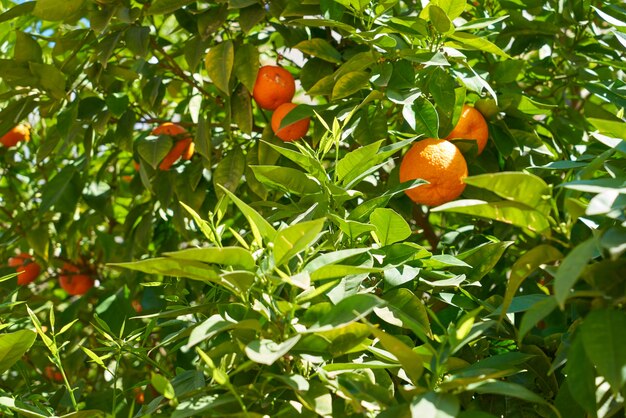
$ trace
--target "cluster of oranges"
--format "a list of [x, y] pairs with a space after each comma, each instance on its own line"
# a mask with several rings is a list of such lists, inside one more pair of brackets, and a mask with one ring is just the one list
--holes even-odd
[[253, 91], [253, 96], [256, 102], [262, 109], [274, 111], [271, 120], [271, 126], [275, 135], [282, 140], [287, 142], [296, 140], [301, 138], [307, 133], [310, 123], [310, 118], [301, 119], [280, 129], [283, 118], [294, 109], [297, 105], [291, 102], [295, 93], [295, 82], [293, 77], [286, 69], [276, 66], [267, 65], [260, 68], [255, 83]]
[[[84, 271], [85, 269], [71, 263], [65, 262], [59, 275], [59, 285], [69, 294], [73, 296], [78, 295], [83, 295], [94, 286], [94, 281], [90, 274]], [[30, 254], [25, 253], [21, 253], [8, 259], [8, 266], [15, 268], [18, 275], [17, 280], [18, 285], [26, 285], [35, 281], [41, 272], [41, 267], [33, 258]]]
[[163, 159], [159, 165], [159, 169], [165, 171], [169, 170], [172, 165], [180, 159], [185, 160], [189, 160], [193, 155], [195, 150], [195, 146], [192, 138], [188, 132], [181, 126], [177, 124], [169, 122], [167, 122], [160, 125], [152, 131], [152, 135], [167, 135], [173, 137], [174, 143], [170, 150]]
[[431, 206], [438, 206], [458, 198], [465, 189], [464, 179], [468, 176], [467, 164], [463, 155], [459, 150], [450, 140], [458, 139], [475, 140], [479, 155], [486, 146], [488, 135], [488, 126], [482, 114], [474, 108], [464, 105], [459, 121], [450, 134], [444, 139], [429, 138], [416, 142], [404, 156], [399, 169], [399, 177], [401, 182], [419, 179], [427, 180], [429, 183], [410, 189], [405, 192], [415, 203]]

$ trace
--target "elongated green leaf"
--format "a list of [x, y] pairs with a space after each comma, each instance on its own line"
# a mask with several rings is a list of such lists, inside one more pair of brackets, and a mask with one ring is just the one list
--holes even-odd
[[236, 190], [240, 183], [244, 174], [246, 166], [245, 156], [240, 149], [234, 149], [225, 157], [218, 164], [213, 173], [213, 182], [218, 196], [222, 195], [218, 186], [218, 185], [232, 192]]
[[497, 55], [507, 59], [511, 57], [497, 46], [488, 40], [469, 33], [461, 32], [456, 32], [447, 36], [457, 42], [445, 42], [448, 44], [462, 48], [473, 49]]
[[150, 259], [123, 263], [110, 263], [109, 266], [129, 269], [146, 273], [151, 274], [185, 277], [197, 280], [206, 281], [214, 281], [219, 280], [219, 270], [200, 262], [196, 262], [189, 260], [181, 260], [170, 258], [154, 258]]
[[2, 23], [9, 20], [32, 12], [36, 5], [37, 1], [26, 1], [19, 4], [9, 9], [0, 15], [0, 23]]
[[258, 181], [269, 187], [285, 192], [303, 196], [318, 193], [322, 190], [319, 183], [301, 171], [290, 167], [274, 166], [267, 166], [258, 165], [250, 167]]
[[449, 270], [456, 274], [464, 273], [467, 277], [468, 282], [474, 282], [480, 280], [492, 270], [501, 258], [508, 247], [513, 244], [513, 241], [506, 241], [502, 242], [489, 242], [475, 247], [458, 255], [456, 257], [473, 267], [471, 268], [453, 268]]
[[208, 222], [202, 219], [197, 213], [197, 212], [187, 205], [182, 202], [179, 202], [184, 209], [187, 210], [200, 230], [208, 240], [209, 239], [211, 242], [216, 243], [216, 239], [215, 235], [211, 229]]
[[415, 385], [418, 385], [419, 380], [423, 372], [423, 361], [422, 357], [405, 344], [399, 339], [390, 334], [383, 331], [373, 326], [369, 326], [370, 330], [375, 337], [378, 338], [382, 346], [388, 351], [395, 356], [408, 376]]
[[593, 363], [599, 374], [605, 378], [615, 393], [619, 393], [626, 380], [626, 337], [624, 330], [626, 326], [626, 313], [619, 310], [602, 309], [591, 312], [584, 320], [582, 325], [581, 336], [585, 351]]
[[39, 209], [42, 213], [53, 207], [61, 212], [73, 212], [80, 196], [81, 188], [78, 178], [77, 170], [72, 166], [67, 166], [41, 188], [42, 195]]
[[505, 294], [501, 307], [502, 310], [500, 320], [505, 315], [510, 304], [518, 289], [526, 278], [541, 265], [551, 263], [560, 260], [563, 256], [560, 251], [550, 245], [544, 244], [536, 247], [527, 252], [516, 260], [512, 267]]
[[437, 138], [439, 130], [439, 117], [433, 105], [427, 100], [420, 97], [411, 104], [406, 104], [403, 108], [402, 114], [405, 120], [413, 131], [418, 134], [423, 134], [428, 137]]
[[193, 2], [193, 0], [155, 0], [148, 9], [148, 14], [168, 14], [174, 12], [179, 9]]
[[320, 268], [311, 273], [311, 280], [316, 281], [339, 277], [346, 277], [344, 276], [372, 273], [378, 273], [382, 271], [380, 268], [355, 266], [338, 264], [334, 264], [332, 265], [328, 265]]
[[263, 241], [269, 242], [273, 240], [276, 234], [276, 230], [269, 224], [269, 222], [255, 210], [238, 198], [230, 191], [222, 187], [222, 189], [235, 204], [244, 215], [250, 224], [251, 231], [258, 245], [262, 245]]
[[339, 78], [332, 89], [332, 99], [337, 100], [344, 98], [353, 94], [364, 88], [366, 88], [369, 82], [369, 74], [364, 71], [354, 71], [346, 74]]
[[411, 228], [404, 218], [392, 209], [382, 208], [376, 208], [370, 216], [370, 223], [376, 227], [375, 233], [382, 246], [388, 245], [407, 239], [411, 234]]
[[575, 284], [586, 266], [593, 257], [596, 250], [597, 245], [594, 238], [590, 238], [577, 246], [567, 255], [559, 267], [556, 274], [554, 282], [554, 295], [562, 310], [572, 288]]
[[351, 220], [342, 219], [342, 218], [334, 214], [330, 214], [329, 217], [334, 223], [338, 225], [341, 231], [345, 234], [352, 240], [365, 233], [370, 232], [375, 230], [377, 228], [375, 226], [369, 223], [364, 223]]
[[210, 247], [208, 248], [195, 248], [172, 252], [168, 252], [164, 253], [165, 256], [182, 260], [192, 260], [207, 263], [211, 263], [232, 266], [239, 266], [249, 270], [255, 267], [255, 261], [250, 252], [240, 247]]
[[383, 306], [385, 302], [376, 296], [371, 294], [355, 294], [342, 300], [306, 331], [308, 333], [315, 333], [328, 331], [343, 327], [364, 318], [376, 308]]
[[468, 391], [474, 391], [481, 394], [494, 394], [513, 397], [534, 403], [551, 406], [543, 397], [533, 392], [521, 385], [504, 381], [497, 381], [493, 380], [489, 381], [481, 382], [468, 386]]
[[441, 211], [460, 213], [491, 219], [520, 227], [529, 229], [531, 231], [541, 233], [548, 231], [550, 226], [548, 219], [540, 212], [520, 203], [512, 201], [491, 202], [487, 202], [479, 200], [458, 200], [437, 207], [432, 209], [433, 213]]
[[234, 72], [236, 76], [247, 89], [248, 91], [252, 92], [253, 90], [257, 75], [259, 66], [259, 53], [257, 47], [252, 44], [245, 44], [237, 47], [234, 58]]
[[155, 140], [146, 139], [140, 140], [137, 146], [137, 150], [142, 160], [151, 165], [153, 169], [156, 169], [159, 164], [172, 148], [173, 144], [173, 140], [168, 136], [161, 136]]
[[73, 412], [60, 416], [60, 418], [102, 418], [106, 416], [106, 413], [102, 411], [96, 410], [80, 410], [82, 411], [77, 411]]
[[165, 377], [159, 374], [153, 372], [150, 382], [155, 389], [167, 399], [172, 399], [176, 396], [174, 388], [170, 381]]
[[328, 179], [324, 168], [319, 161], [312, 157], [284, 147], [269, 143], [266, 144], [279, 153], [297, 164], [306, 170], [310, 174], [321, 182], [326, 182]]
[[271, 365], [290, 351], [297, 343], [300, 339], [302, 335], [297, 335], [281, 343], [275, 343], [274, 341], [265, 339], [251, 341], [245, 348], [245, 353], [254, 362], [267, 365]]
[[46, 418], [50, 416], [48, 412], [42, 410], [18, 400], [8, 397], [0, 397], [0, 405], [18, 413], [20, 417], [21, 416], [29, 418]]
[[576, 402], [582, 406], [592, 416], [597, 417], [596, 385], [595, 382], [596, 376], [595, 369], [590, 357], [586, 353], [582, 338], [575, 338], [568, 351], [568, 360], [565, 367], [567, 375], [567, 383], [572, 394]]
[[372, 156], [377, 153], [383, 140], [358, 148], [346, 154], [342, 159], [338, 161], [336, 168], [337, 179], [339, 180], [345, 185], [375, 164], [372, 164]]
[[322, 267], [333, 264], [337, 263], [353, 256], [362, 254], [370, 250], [369, 248], [353, 248], [326, 253], [319, 256], [314, 259], [305, 266], [303, 270], [305, 272], [311, 273]]
[[261, 325], [257, 319], [248, 319], [237, 322], [231, 319], [225, 319], [216, 313], [197, 326], [192, 330], [186, 347], [190, 348], [217, 335], [222, 332], [232, 329], [245, 329], [257, 331], [260, 331]]
[[54, 0], [37, 0], [33, 11], [33, 15], [43, 20], [56, 21], [63, 20], [76, 14], [83, 7], [84, 0], [68, 0], [61, 2]]
[[318, 219], [316, 220], [299, 223], [288, 227], [277, 232], [273, 242], [273, 247], [274, 257], [276, 265], [280, 265], [288, 261], [296, 254], [306, 249], [316, 240], [324, 225], [325, 219]]
[[535, 175], [521, 172], [498, 172], [468, 177], [464, 180], [466, 184], [492, 191], [503, 198], [525, 204], [541, 212], [545, 215], [549, 215], [550, 209], [549, 201], [550, 195], [550, 188], [543, 179]]
[[436, 30], [440, 33], [444, 34], [449, 32], [454, 29], [450, 18], [446, 14], [444, 10], [431, 2], [427, 8], [428, 12], [429, 18]]
[[433, 392], [429, 392], [415, 396], [411, 402], [410, 409], [412, 418], [456, 418], [460, 410], [460, 404], [459, 399], [455, 396], [450, 394]]
[[37, 333], [31, 330], [20, 330], [12, 333], [0, 334], [0, 374], [2, 374], [16, 363], [30, 348], [34, 342], [37, 336]]
[[556, 309], [558, 305], [555, 298], [549, 297], [535, 303], [524, 315], [521, 322], [518, 335], [518, 341], [522, 341], [524, 337], [536, 324], [547, 316]]
[[466, 7], [466, 0], [433, 0], [428, 4], [438, 6], [446, 15], [450, 20], [454, 20], [462, 14]]
[[499, 22], [507, 19], [510, 15], [501, 16], [492, 18], [485, 18], [475, 19], [460, 26], [456, 28], [456, 31], [470, 30], [475, 29], [481, 29], [495, 24]]
[[231, 75], [233, 68], [235, 56], [233, 42], [229, 40], [223, 41], [210, 49], [205, 57], [205, 67], [208, 75], [218, 89], [230, 96], [230, 91], [229, 84]]
[[341, 54], [326, 40], [318, 38], [303, 41], [294, 46], [294, 48], [299, 50], [306, 54], [313, 56], [332, 63], [340, 64], [342, 60]]

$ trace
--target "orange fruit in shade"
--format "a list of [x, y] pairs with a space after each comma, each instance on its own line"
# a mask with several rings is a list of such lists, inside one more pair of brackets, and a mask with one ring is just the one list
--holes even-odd
[[167, 122], [160, 125], [152, 131], [152, 134], [157, 135], [168, 135], [174, 137], [175, 142], [170, 151], [166, 155], [159, 165], [159, 169], [165, 171], [169, 170], [174, 163], [181, 157], [186, 160], [190, 159], [194, 153], [195, 147], [193, 143], [193, 140], [185, 129], [179, 125], [169, 122]]
[[260, 68], [255, 83], [253, 90], [253, 96], [258, 105], [262, 108], [268, 110], [274, 110], [284, 103], [290, 102], [295, 94], [295, 84], [293, 76], [286, 70], [280, 67], [267, 65]]
[[0, 142], [3, 146], [8, 147], [13, 147], [22, 141], [30, 141], [30, 126], [26, 124], [19, 124], [13, 128], [7, 133], [0, 138]]
[[44, 368], [44, 376], [48, 379], [52, 381], [58, 382], [62, 382], [63, 380], [63, 376], [61, 372], [54, 366], [53, 365], [49, 365]]
[[69, 294], [73, 296], [78, 295], [83, 295], [94, 286], [94, 280], [88, 275], [83, 273], [78, 266], [68, 263], [64, 263], [59, 279], [60, 286]]
[[464, 105], [458, 123], [446, 138], [446, 140], [461, 139], [470, 139], [476, 141], [478, 149], [478, 155], [480, 155], [486, 146], [488, 138], [488, 126], [482, 114], [476, 109], [468, 105]]
[[131, 305], [133, 309], [134, 309], [136, 313], [141, 313], [143, 310], [143, 306], [142, 306], [140, 301], [136, 299], [134, 299], [131, 301]]
[[39, 275], [41, 271], [40, 267], [33, 259], [31, 255], [24, 253], [22, 253], [14, 257], [11, 257], [8, 262], [9, 266], [16, 267], [16, 272], [18, 273], [17, 280], [18, 285], [25, 285], [30, 283], [34, 281]]
[[277, 108], [272, 114], [271, 125], [273, 131], [277, 137], [286, 142], [296, 140], [305, 136], [309, 128], [310, 122], [310, 118], [305, 118], [297, 121], [282, 128], [280, 128], [283, 118], [297, 106], [295, 103], [284, 103]]
[[464, 179], [468, 173], [466, 161], [462, 154], [456, 146], [450, 142], [442, 139], [427, 138], [414, 144], [405, 155], [402, 160], [399, 171], [400, 182], [404, 182], [416, 179], [422, 179], [427, 181], [431, 184], [424, 184], [405, 191], [409, 198], [416, 203], [431, 206], [437, 206], [453, 200], [460, 196], [465, 187]]

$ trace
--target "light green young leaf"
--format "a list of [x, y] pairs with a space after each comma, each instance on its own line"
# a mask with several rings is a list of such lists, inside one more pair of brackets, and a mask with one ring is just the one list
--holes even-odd
[[454, 201], [437, 207], [431, 210], [434, 212], [448, 212], [461, 213], [494, 220], [527, 229], [533, 232], [542, 233], [549, 233], [550, 224], [548, 220], [542, 213], [527, 206], [521, 203], [512, 201], [488, 202], [477, 200], [471, 200], [467, 199]]
[[246, 355], [253, 361], [260, 364], [271, 365], [277, 361], [280, 358], [287, 354], [297, 343], [300, 339], [302, 335], [297, 335], [292, 337], [281, 343], [277, 343], [271, 340], [265, 339], [251, 341], [245, 348]]
[[278, 266], [289, 261], [293, 256], [306, 249], [316, 240], [323, 227], [325, 220], [324, 218], [315, 220], [299, 223], [287, 227], [277, 232], [273, 242], [273, 250], [275, 262]]
[[271, 188], [277, 189], [288, 193], [303, 196], [319, 193], [321, 190], [319, 183], [301, 171], [290, 167], [257, 165], [250, 166], [258, 181]]
[[163, 376], [153, 372], [150, 381], [155, 390], [161, 394], [167, 399], [174, 399], [176, 395], [174, 388], [171, 383], [167, 378]]
[[472, 49], [494, 54], [507, 59], [511, 57], [497, 46], [488, 40], [465, 32], [456, 32], [456, 33], [448, 35], [450, 39], [455, 40], [446, 42], [448, 45], [461, 49], [465, 48], [468, 49]]
[[32, 14], [41, 19], [51, 21], [60, 21], [72, 16], [79, 12], [83, 5], [84, 0], [68, 0], [61, 2], [57, 0], [37, 0]]
[[194, 248], [182, 250], [174, 252], [168, 252], [164, 253], [165, 256], [182, 260], [192, 260], [207, 263], [218, 264], [230, 266], [238, 266], [247, 269], [252, 269], [255, 265], [255, 260], [249, 251], [239, 247], [208, 247], [206, 248]]
[[370, 223], [376, 227], [375, 233], [381, 245], [386, 246], [407, 239], [411, 234], [411, 228], [404, 218], [392, 209], [382, 208], [376, 208], [370, 216]]
[[0, 334], [0, 374], [2, 374], [15, 364], [30, 348], [33, 344], [38, 334], [32, 330], [24, 329], [12, 333]]
[[273, 241], [276, 235], [276, 231], [267, 220], [256, 211], [234, 195], [234, 194], [221, 186], [223, 190], [235, 204], [244, 215], [250, 224], [251, 231], [258, 245], [262, 245], [263, 241], [268, 242]]
[[428, 393], [418, 395], [413, 398], [410, 405], [411, 415], [412, 418], [456, 418], [460, 410], [460, 403], [458, 397], [451, 394], [434, 392], [426, 392]]
[[399, 339], [390, 334], [379, 329], [371, 325], [368, 325], [371, 331], [385, 349], [395, 356], [408, 376], [415, 385], [419, 385], [419, 380], [423, 372], [424, 367], [423, 363], [424, 361], [420, 355], [416, 353]]

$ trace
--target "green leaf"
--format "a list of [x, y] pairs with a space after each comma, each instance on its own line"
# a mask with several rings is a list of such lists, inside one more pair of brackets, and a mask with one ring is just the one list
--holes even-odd
[[31, 13], [34, 9], [36, 5], [37, 1], [26, 1], [19, 4], [9, 9], [0, 15], [0, 23], [2, 23], [21, 16]]
[[518, 341], [521, 343], [524, 337], [536, 324], [547, 316], [557, 308], [557, 301], [552, 297], [548, 297], [535, 303], [523, 316], [519, 329], [518, 336]]
[[332, 265], [324, 266], [314, 271], [310, 276], [312, 281], [317, 281], [340, 277], [370, 273], [378, 273], [382, 271], [380, 268], [366, 267], [347, 265], [334, 264]]
[[562, 310], [572, 288], [575, 284], [585, 268], [594, 255], [597, 249], [596, 239], [592, 237], [575, 247], [565, 258], [559, 267], [555, 276], [554, 283], [554, 296]]
[[280, 190], [287, 193], [303, 196], [319, 193], [322, 189], [318, 182], [301, 171], [290, 167], [274, 166], [255, 165], [250, 167], [256, 178], [262, 183], [269, 187]]
[[423, 134], [428, 137], [437, 138], [439, 129], [439, 119], [435, 107], [427, 100], [420, 97], [411, 104], [407, 104], [403, 107], [402, 114], [411, 129], [417, 134]]
[[150, 381], [155, 390], [161, 394], [167, 399], [174, 399], [176, 395], [173, 387], [171, 383], [167, 378], [163, 376], [153, 372]]
[[84, 0], [65, 0], [61, 2], [57, 0], [37, 0], [36, 4], [32, 13], [35, 16], [43, 20], [54, 21], [59, 21], [75, 15], [81, 10]]
[[381, 245], [385, 246], [407, 239], [411, 234], [411, 228], [404, 218], [392, 209], [382, 208], [376, 208], [370, 216], [370, 223], [376, 227], [375, 233]]
[[195, 248], [182, 250], [174, 252], [168, 252], [164, 253], [165, 256], [182, 260], [192, 260], [206, 263], [219, 264], [229, 266], [238, 266], [247, 269], [253, 269], [255, 266], [255, 260], [248, 250], [240, 247], [209, 247], [207, 248]]
[[280, 146], [270, 143], [264, 142], [276, 151], [302, 167], [310, 174], [321, 182], [324, 182], [328, 180], [325, 169], [318, 160], [311, 156]]
[[537, 233], [549, 232], [550, 225], [548, 219], [540, 212], [520, 203], [512, 201], [488, 202], [477, 200], [458, 200], [434, 208], [430, 211], [437, 212], [448, 212], [461, 213], [480, 217], [490, 219], [524, 228]]
[[158, 137], [157, 139], [143, 139], [138, 141], [137, 150], [142, 160], [148, 163], [154, 170], [156, 168], [171, 149], [173, 145], [173, 141], [170, 136], [163, 135]]
[[338, 161], [335, 172], [338, 180], [344, 185], [349, 183], [375, 164], [371, 163], [375, 160], [371, 157], [377, 153], [383, 140], [381, 140], [376, 142], [359, 148], [346, 154], [342, 159]]
[[261, 325], [257, 319], [245, 319], [237, 322], [229, 318], [228, 320], [217, 314], [210, 317], [200, 324], [194, 327], [190, 334], [187, 346], [188, 349], [202, 342], [212, 338], [224, 331], [235, 329], [261, 331]]
[[530, 250], [517, 259], [511, 268], [511, 272], [501, 307], [501, 319], [505, 315], [510, 304], [517, 291], [525, 279], [540, 266], [544, 264], [552, 263], [559, 260], [563, 257], [562, 253], [552, 246], [547, 244], [542, 244]]
[[369, 327], [371, 331], [385, 349], [395, 356], [398, 361], [402, 366], [407, 375], [415, 385], [419, 385], [419, 380], [423, 372], [423, 363], [424, 361], [420, 355], [416, 353], [399, 339], [390, 334], [370, 325]]
[[512, 397], [535, 403], [552, 407], [543, 397], [531, 391], [525, 387], [519, 384], [502, 381], [490, 380], [492, 381], [485, 381], [470, 385], [467, 388], [468, 391], [474, 391], [480, 394], [493, 394]]
[[0, 405], [18, 413], [20, 417], [21, 416], [29, 418], [47, 418], [51, 415], [47, 412], [39, 409], [35, 407], [18, 400], [8, 397], [0, 397]]
[[236, 48], [234, 60], [234, 71], [235, 75], [247, 89], [247, 90], [251, 92], [253, 91], [259, 67], [259, 53], [257, 47], [252, 44], [243, 44]]
[[438, 6], [446, 15], [451, 21], [455, 19], [461, 15], [464, 11], [466, 7], [466, 0], [433, 0], [428, 4]]
[[276, 265], [279, 266], [288, 261], [295, 255], [309, 247], [318, 237], [324, 225], [325, 219], [321, 218], [316, 220], [299, 223], [290, 226], [277, 232], [273, 242], [273, 252]]
[[579, 404], [593, 417], [597, 417], [596, 384], [595, 385], [596, 375], [594, 365], [589, 357], [585, 352], [585, 348], [581, 338], [575, 338], [569, 348], [567, 355], [568, 359], [565, 368], [567, 379], [567, 383], [575, 401]]
[[244, 155], [239, 148], [235, 148], [225, 157], [220, 161], [214, 170], [212, 180], [218, 196], [223, 195], [219, 190], [218, 185], [233, 193], [239, 185], [245, 172], [246, 164], [245, 156]]
[[277, 343], [271, 340], [264, 339], [251, 341], [245, 348], [246, 355], [253, 361], [260, 364], [271, 365], [275, 363], [279, 359], [288, 353], [297, 343], [300, 339], [302, 335], [297, 335], [290, 338], [281, 343]]
[[250, 92], [248, 90], [242, 83], [236, 89], [231, 99], [231, 114], [233, 123], [235, 124], [240, 131], [246, 134], [251, 134], [253, 127], [253, 118], [251, 98]]
[[53, 207], [60, 212], [70, 213], [74, 211], [76, 205], [80, 197], [81, 189], [82, 189], [77, 171], [73, 166], [66, 166], [61, 171], [42, 187], [41, 192], [41, 204], [39, 209], [42, 214]]
[[120, 263], [110, 263], [108, 266], [124, 268], [132, 270], [139, 271], [149, 274], [164, 275], [183, 277], [204, 281], [214, 281], [219, 280], [219, 271], [215, 268], [200, 262], [196, 262], [192, 261], [158, 257], [139, 261]]
[[230, 95], [230, 91], [229, 84], [231, 75], [233, 68], [235, 56], [233, 42], [229, 40], [223, 41], [210, 49], [205, 56], [205, 67], [208, 75], [217, 88], [228, 95]]
[[42, 49], [38, 42], [28, 34], [17, 30], [16, 35], [16, 40], [14, 54], [15, 61], [22, 62], [36, 62], [40, 63], [43, 62], [42, 53]]
[[362, 71], [354, 71], [346, 74], [339, 78], [332, 89], [332, 100], [338, 100], [351, 95], [365, 88], [369, 85], [369, 73]]
[[80, 347], [87, 356], [94, 362], [106, 370], [106, 366], [103, 361], [101, 357], [100, 357], [91, 350], [86, 347], [82, 346]]
[[428, 393], [418, 395], [413, 398], [410, 405], [411, 415], [412, 418], [456, 418], [460, 410], [460, 404], [459, 399], [455, 396], [450, 394], [433, 392], [426, 392]]
[[369, 248], [354, 248], [348, 249], [335, 251], [323, 254], [317, 257], [308, 263], [302, 270], [304, 272], [311, 273], [325, 266], [334, 264], [356, 255], [359, 255], [369, 251]]
[[197, 226], [207, 239], [214, 243], [216, 242], [216, 238], [208, 222], [202, 219], [197, 213], [197, 212], [183, 202], [179, 202], [181, 205], [192, 217]]
[[508, 247], [513, 244], [513, 241], [505, 241], [503, 242], [488, 242], [475, 247], [458, 255], [456, 257], [473, 267], [471, 269], [465, 268], [456, 269], [455, 268], [449, 270], [456, 274], [464, 273], [467, 277], [467, 282], [474, 282], [480, 280], [492, 270], [498, 262]]
[[314, 39], [302, 41], [293, 47], [299, 50], [306, 54], [322, 59], [326, 61], [338, 64], [342, 62], [341, 54], [326, 40], [318, 38], [314, 38]]
[[599, 375], [603, 376], [610, 385], [615, 394], [619, 393], [626, 381], [626, 338], [624, 331], [626, 327], [626, 313], [619, 310], [602, 309], [593, 311], [585, 318], [581, 328], [581, 338], [587, 355], [597, 369]]
[[24, 329], [12, 333], [0, 334], [0, 374], [2, 374], [15, 364], [30, 348], [33, 344], [37, 336], [37, 333], [31, 330]]
[[376, 296], [371, 294], [355, 294], [342, 300], [329, 311], [306, 331], [308, 333], [314, 333], [328, 331], [343, 327], [360, 320], [364, 318], [376, 308], [383, 306], [385, 302]]
[[376, 229], [374, 225], [368, 223], [364, 223], [351, 220], [347, 220], [340, 217], [334, 214], [329, 214], [329, 219], [339, 226], [340, 230], [345, 234], [352, 240], [365, 233], [373, 231]]
[[38, 62], [29, 62], [29, 67], [32, 74], [37, 77], [41, 86], [55, 99], [64, 99], [66, 95], [65, 86], [66, 88], [66, 79], [63, 73], [53, 65], [37, 63]]
[[435, 28], [439, 33], [445, 34], [453, 30], [453, 26], [450, 18], [447, 16], [445, 11], [436, 5], [430, 3], [427, 9], [429, 16], [430, 20]]
[[505, 199], [522, 203], [535, 209], [548, 216], [550, 210], [550, 188], [543, 179], [535, 175], [521, 172], [499, 172], [479, 175], [468, 177], [464, 180], [466, 184], [470, 185], [491, 191], [496, 194]]
[[150, 6], [147, 10], [147, 13], [152, 15], [161, 14], [169, 14], [193, 2], [195, 0], [155, 0]]
[[230, 191], [222, 187], [222, 189], [236, 205], [246, 218], [250, 225], [251, 231], [258, 245], [262, 245], [263, 241], [269, 242], [273, 240], [276, 235], [276, 231], [267, 221], [267, 220], [256, 211], [238, 198]]
[[448, 35], [449, 38], [455, 40], [446, 42], [448, 45], [462, 49], [472, 49], [494, 54], [507, 59], [511, 58], [508, 54], [503, 51], [497, 46], [488, 40], [469, 33], [461, 32], [456, 32]]
[[102, 411], [96, 410], [82, 410], [80, 411], [72, 412], [61, 416], [58, 418], [104, 418], [106, 415], [106, 413]]

